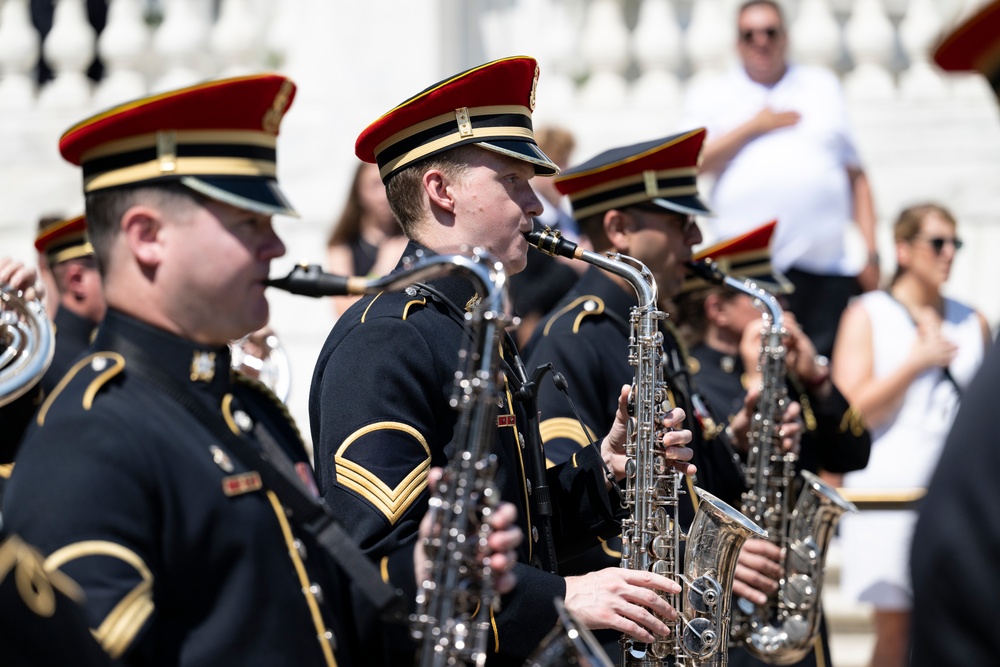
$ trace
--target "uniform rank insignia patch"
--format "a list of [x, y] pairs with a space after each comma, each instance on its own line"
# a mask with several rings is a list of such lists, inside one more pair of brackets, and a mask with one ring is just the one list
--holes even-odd
[[259, 473], [254, 471], [224, 477], [222, 484], [223, 490], [226, 496], [231, 497], [257, 491], [262, 488], [262, 481]]

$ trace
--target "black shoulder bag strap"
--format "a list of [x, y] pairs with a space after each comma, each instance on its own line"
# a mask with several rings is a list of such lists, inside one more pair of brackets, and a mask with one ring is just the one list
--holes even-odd
[[400, 592], [385, 583], [374, 565], [337, 521], [322, 498], [317, 498], [303, 485], [290, 460], [267, 430], [258, 422], [253, 430], [263, 449], [257, 450], [246, 440], [232, 432], [222, 418], [185, 390], [182, 384], [164, 373], [149, 360], [143, 350], [120, 336], [111, 335], [108, 347], [134, 362], [136, 370], [167, 396], [183, 407], [231, 449], [245, 466], [260, 473], [263, 484], [274, 492], [284, 506], [291, 511], [291, 519], [316, 540], [373, 604], [384, 620], [399, 622], [406, 620], [406, 605]]

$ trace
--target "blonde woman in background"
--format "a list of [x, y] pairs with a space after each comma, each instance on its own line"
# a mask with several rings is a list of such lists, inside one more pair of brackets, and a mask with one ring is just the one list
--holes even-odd
[[[903, 210], [894, 226], [898, 269], [887, 289], [863, 294], [848, 307], [840, 324], [833, 355], [833, 380], [866, 421], [872, 433], [871, 458], [866, 469], [844, 475], [845, 487], [886, 490], [925, 487], [939, 458], [947, 434], [956, 416], [962, 393], [978, 369], [991, 338], [988, 324], [981, 313], [941, 294], [961, 245], [954, 217], [943, 206], [923, 204]], [[907, 663], [912, 589], [908, 560], [916, 512], [907, 510], [865, 512], [844, 518], [840, 528], [844, 556], [841, 588], [851, 597], [874, 605], [876, 642], [871, 664], [878, 667], [901, 667]]]
[[[347, 200], [337, 222], [332, 229], [327, 242], [327, 271], [340, 275], [381, 276], [390, 272], [398, 261], [406, 244], [406, 240], [388, 204], [383, 183], [376, 165], [359, 162], [354, 174]], [[339, 317], [359, 296], [333, 297], [334, 314]]]

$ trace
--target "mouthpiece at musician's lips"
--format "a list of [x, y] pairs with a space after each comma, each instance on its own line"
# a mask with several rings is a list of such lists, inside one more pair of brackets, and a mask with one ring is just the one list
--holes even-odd
[[709, 258], [687, 262], [685, 266], [689, 273], [693, 275], [714, 283], [720, 284], [724, 281], [725, 276], [718, 268], [717, 264]]
[[553, 256], [557, 255], [573, 259], [579, 259], [582, 251], [577, 244], [563, 238], [559, 232], [534, 220], [532, 230], [523, 234], [529, 243], [543, 253]]
[[319, 265], [301, 265], [295, 266], [288, 275], [282, 278], [271, 279], [264, 281], [266, 285], [284, 290], [297, 295], [316, 297], [331, 296], [340, 296], [359, 293], [353, 284], [357, 278], [337, 275], [324, 272]]

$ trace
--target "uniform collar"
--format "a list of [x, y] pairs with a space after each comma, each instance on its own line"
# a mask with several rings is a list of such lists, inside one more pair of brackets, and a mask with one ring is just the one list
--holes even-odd
[[[463, 273], [455, 273], [431, 280], [426, 283], [462, 310], [466, 310], [478, 295], [473, 285]], [[426, 256], [442, 254], [434, 251], [411, 239], [403, 253], [402, 258], [411, 257], [421, 252]], [[403, 267], [402, 259], [393, 272], [399, 272]]]
[[64, 307], [59, 307], [53, 320], [58, 337], [64, 340], [70, 340], [70, 339], [82, 341], [87, 345], [91, 340], [95, 329], [98, 325], [94, 322], [79, 315]]
[[[230, 364], [230, 352], [228, 346], [219, 347], [200, 345], [113, 309], [109, 309], [99, 330], [94, 344], [97, 350], [109, 349], [114, 338], [122, 339], [146, 352], [146, 361], [155, 363], [157, 367], [178, 382], [200, 393], [206, 392], [220, 399], [232, 388]], [[131, 359], [126, 355], [126, 363], [141, 363], [140, 359]]]

